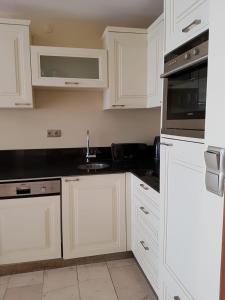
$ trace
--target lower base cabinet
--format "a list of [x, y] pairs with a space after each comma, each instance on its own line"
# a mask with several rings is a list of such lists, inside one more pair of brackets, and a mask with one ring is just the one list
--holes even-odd
[[132, 234], [131, 242], [133, 252], [135, 257], [140, 265], [142, 269], [156, 293], [158, 295], [159, 257], [159, 199], [160, 195], [154, 190], [136, 177], [137, 176], [132, 176], [131, 208], [132, 214], [131, 228]]
[[47, 196], [45, 197], [24, 198], [14, 199], [4, 199], [0, 200], [0, 264], [7, 264], [52, 259], [61, 257], [61, 233], [60, 216], [60, 196]]
[[125, 218], [126, 214], [125, 209], [125, 174], [111, 174], [109, 175], [98, 175], [64, 178], [62, 184], [62, 216], [63, 238], [63, 256], [65, 259], [105, 254], [126, 251], [126, 223]]

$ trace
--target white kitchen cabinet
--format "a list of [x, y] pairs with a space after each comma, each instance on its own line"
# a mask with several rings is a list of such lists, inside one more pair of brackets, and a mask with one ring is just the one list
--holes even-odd
[[131, 222], [131, 247], [135, 257], [140, 265], [146, 276], [157, 294], [158, 292], [159, 261], [159, 235], [160, 197], [159, 193], [154, 190], [139, 179], [133, 175], [132, 178], [131, 203], [131, 209], [132, 213]]
[[147, 82], [148, 88], [148, 107], [151, 108], [156, 107], [160, 107], [162, 102], [163, 96], [163, 79], [160, 78], [160, 76], [163, 72], [164, 62], [164, 15], [161, 15], [148, 29], [148, 64], [147, 62], [148, 68]]
[[219, 271], [221, 238], [218, 233], [218, 229], [221, 224], [221, 216], [219, 212], [221, 207], [221, 202], [217, 201], [207, 193], [204, 182], [205, 178], [204, 156], [205, 144], [162, 138], [160, 169], [161, 202], [160, 217], [161, 223], [160, 227], [161, 231], [160, 237], [160, 278], [159, 299], [165, 300], [176, 299], [173, 297], [180, 296], [177, 299], [200, 300], [219, 300]]
[[57, 47], [35, 46], [31, 46], [31, 53], [32, 75], [32, 86], [43, 87], [79, 88], [107, 88], [107, 54], [105, 50], [101, 49], [91, 49], [73, 48]]
[[120, 28], [114, 27], [107, 27], [103, 36], [105, 48], [108, 50], [108, 67], [109, 85], [108, 89], [104, 91], [104, 109], [114, 109], [145, 108], [147, 107], [147, 31], [143, 29]]
[[184, 43], [198, 35], [202, 32], [208, 29], [209, 17], [209, 0], [164, 0], [165, 22], [166, 41], [165, 52], [168, 53]]
[[0, 264], [6, 264], [51, 259], [61, 257], [61, 235], [60, 212], [60, 196], [48, 196], [44, 197], [25, 198], [13, 199], [0, 199]]
[[32, 95], [31, 75], [30, 58], [30, 51], [29, 28], [30, 21], [26, 21], [6, 19], [0, 19], [0, 67], [0, 108], [32, 108], [33, 104]]
[[98, 175], [64, 178], [62, 186], [63, 193], [62, 198], [62, 215], [63, 237], [63, 255], [64, 259], [73, 258], [112, 253], [126, 251], [126, 241], [125, 198], [125, 174], [112, 174], [108, 175]]
[[225, 148], [225, 137], [223, 133], [225, 126], [225, 119], [224, 115], [225, 107], [225, 89], [224, 78], [225, 62], [224, 58], [225, 48], [225, 39], [221, 37], [224, 36], [222, 32], [225, 27], [225, 20], [224, 16], [225, 6], [225, 1], [217, 0], [211, 1], [210, 2], [210, 25], [209, 48], [208, 73], [208, 82], [206, 108], [206, 130], [205, 135], [207, 144], [213, 146], [221, 147]]

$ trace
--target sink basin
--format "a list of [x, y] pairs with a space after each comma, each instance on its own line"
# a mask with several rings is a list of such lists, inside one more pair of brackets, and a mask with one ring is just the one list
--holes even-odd
[[87, 164], [82, 164], [78, 166], [79, 169], [88, 170], [97, 170], [104, 169], [109, 167], [109, 164], [105, 163], [85, 163]]

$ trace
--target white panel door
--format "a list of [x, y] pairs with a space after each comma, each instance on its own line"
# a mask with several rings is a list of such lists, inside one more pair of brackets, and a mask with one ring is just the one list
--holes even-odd
[[225, 27], [225, 20], [224, 16], [225, 6], [225, 1], [217, 0], [210, 0], [210, 20], [211, 28], [210, 26], [209, 47], [208, 81], [207, 97], [206, 108], [206, 131], [205, 135], [207, 144], [213, 146], [221, 147], [225, 148], [225, 137], [224, 133], [225, 125], [225, 86], [224, 81], [225, 59], [224, 52], [225, 54], [225, 40], [222, 32]]
[[31, 71], [30, 62], [30, 51], [29, 30], [29, 26], [17, 25], [0, 24], [0, 67], [1, 65], [0, 74], [0, 107], [4, 108], [23, 107], [28, 107], [28, 108], [33, 106], [32, 97]]
[[163, 72], [164, 60], [164, 20], [162, 15], [157, 19], [155, 23], [150, 26], [148, 30], [148, 76], [147, 80], [148, 88], [148, 107], [160, 107], [162, 102], [163, 94], [163, 79], [160, 78], [160, 76]]
[[147, 34], [127, 33], [122, 33], [110, 32], [108, 39], [108, 48], [109, 88], [105, 94], [106, 101], [105, 108], [144, 108], [147, 104]]
[[167, 53], [196, 36], [208, 28], [209, 8], [208, 6], [209, 2], [208, 0], [164, 0], [165, 14], [165, 19], [166, 41], [166, 51]]
[[[170, 146], [161, 146], [161, 199], [162, 203], [161, 216], [161, 241], [160, 245], [161, 253], [161, 277], [160, 275], [161, 285], [160, 290], [162, 294], [163, 285], [163, 281], [167, 282], [169, 278], [173, 279], [179, 289], [186, 295], [184, 299], [199, 300], [204, 300], [219, 299], [219, 281], [221, 236], [222, 220], [222, 208], [223, 202], [218, 198], [213, 197], [205, 189], [204, 144], [168, 139], [162, 139], [162, 142]], [[168, 289], [172, 288], [167, 283]], [[180, 299], [183, 299], [181, 294]]]
[[61, 257], [61, 236], [60, 213], [60, 196], [49, 196], [47, 197], [25, 198], [0, 200], [0, 264], [5, 264], [50, 259]]
[[62, 200], [63, 220], [63, 254], [64, 258], [71, 258], [89, 256], [117, 252], [126, 251], [125, 204], [125, 174], [117, 174], [113, 175], [82, 176], [78, 178], [63, 179], [63, 196]]

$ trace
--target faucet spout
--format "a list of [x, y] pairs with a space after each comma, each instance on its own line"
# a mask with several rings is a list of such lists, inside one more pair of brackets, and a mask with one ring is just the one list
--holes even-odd
[[91, 131], [87, 130], [87, 135], [86, 140], [87, 138], [86, 143], [87, 141], [86, 157], [86, 162], [88, 163], [90, 162], [90, 158], [94, 158], [97, 156], [94, 154], [91, 155], [90, 152], [90, 132]]

